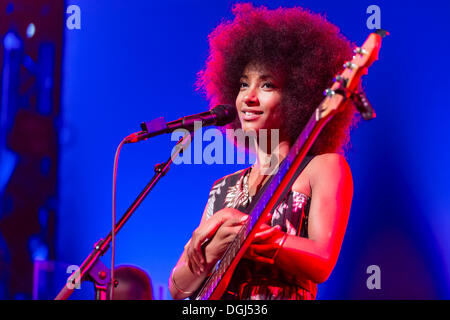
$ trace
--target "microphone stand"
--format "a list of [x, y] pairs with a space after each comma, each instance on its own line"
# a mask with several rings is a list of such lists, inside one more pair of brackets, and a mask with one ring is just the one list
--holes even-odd
[[[106, 237], [99, 240], [94, 246], [93, 250], [78, 269], [69, 277], [66, 284], [55, 298], [55, 300], [64, 300], [68, 299], [75, 289], [83, 280], [89, 280], [94, 283], [96, 300], [106, 300], [107, 296], [107, 289], [108, 285], [111, 281], [111, 276], [108, 268], [98, 259], [104, 255], [109, 248], [110, 243], [112, 239], [112, 229]], [[160, 179], [167, 173], [172, 162], [186, 148], [190, 145], [193, 137], [193, 132], [188, 132], [177, 142], [174, 152], [166, 162], [155, 165], [155, 174], [149, 183], [145, 187], [115, 225], [114, 229], [115, 235], [122, 228], [131, 216]], [[112, 285], [116, 286], [117, 282]]]

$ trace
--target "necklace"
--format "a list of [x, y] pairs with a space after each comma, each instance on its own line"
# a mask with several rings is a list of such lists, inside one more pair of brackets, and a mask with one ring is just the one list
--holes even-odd
[[252, 191], [252, 196], [250, 196], [250, 182], [249, 184], [250, 177], [253, 167], [252, 168], [251, 166], [246, 175], [246, 178], [243, 184], [244, 184], [244, 193], [245, 191], [247, 195], [250, 200], [260, 189], [265, 183], [268, 180], [269, 176], [259, 175], [257, 179], [253, 185], [255, 186], [254, 191], [253, 193]]

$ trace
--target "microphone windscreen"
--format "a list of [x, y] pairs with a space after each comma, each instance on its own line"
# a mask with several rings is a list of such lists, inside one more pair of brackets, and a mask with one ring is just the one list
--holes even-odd
[[237, 114], [236, 107], [235, 107], [231, 105], [216, 105], [210, 112], [216, 115], [216, 123], [214, 123], [218, 126], [223, 126], [232, 122], [236, 119]]

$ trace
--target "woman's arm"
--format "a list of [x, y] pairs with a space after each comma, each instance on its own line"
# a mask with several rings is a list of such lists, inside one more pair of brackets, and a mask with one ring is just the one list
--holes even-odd
[[172, 271], [169, 282], [169, 291], [174, 299], [185, 299], [198, 289], [227, 247], [229, 243], [233, 240], [248, 216], [232, 208], [226, 208], [221, 210], [216, 213], [209, 219], [206, 218], [206, 207], [199, 226], [193, 233], [192, 237], [185, 246], [183, 253]]
[[[274, 227], [261, 232], [252, 244], [247, 254], [248, 258], [262, 261], [278, 250], [275, 263], [287, 272], [304, 279], [310, 279], [317, 283], [322, 283], [329, 277], [336, 263], [344, 236], [349, 215], [353, 193], [353, 183], [350, 169], [345, 159], [337, 154], [324, 154], [313, 159], [308, 170], [311, 188], [311, 203], [308, 224], [308, 233], [309, 239], [292, 235], [286, 235]], [[281, 242], [282, 246], [278, 247]], [[295, 191], [295, 183], [293, 188]]]

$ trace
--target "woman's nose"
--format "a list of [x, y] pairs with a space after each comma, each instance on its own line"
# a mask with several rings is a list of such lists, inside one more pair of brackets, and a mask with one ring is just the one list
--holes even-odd
[[256, 90], [255, 88], [251, 88], [247, 91], [247, 95], [244, 98], [244, 102], [248, 105], [253, 105], [258, 104], [258, 99], [257, 95]]

